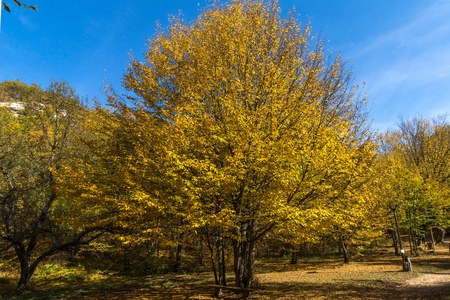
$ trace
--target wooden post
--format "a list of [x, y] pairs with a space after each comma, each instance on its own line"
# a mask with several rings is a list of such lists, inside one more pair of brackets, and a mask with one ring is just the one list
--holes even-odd
[[413, 270], [412, 263], [410, 259], [410, 257], [406, 257], [405, 262], [405, 267], [406, 271], [412, 272]]
[[432, 241], [432, 252], [435, 253], [435, 241], [434, 236], [432, 230], [432, 228], [430, 228], [431, 237]]

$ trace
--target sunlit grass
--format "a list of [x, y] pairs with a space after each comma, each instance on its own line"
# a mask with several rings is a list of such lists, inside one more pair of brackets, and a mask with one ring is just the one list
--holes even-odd
[[73, 265], [66, 263], [61, 263], [53, 262], [42, 264], [38, 269], [34, 275], [33, 280], [35, 287], [50, 286], [59, 286], [64, 285], [69, 283], [102, 281], [110, 277], [107, 273], [97, 270], [89, 270], [85, 268], [82, 264]]

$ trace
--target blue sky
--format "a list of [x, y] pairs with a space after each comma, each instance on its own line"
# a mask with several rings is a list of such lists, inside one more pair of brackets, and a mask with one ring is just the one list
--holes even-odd
[[[280, 0], [279, 5], [285, 13], [294, 7], [303, 21], [310, 20], [313, 30], [329, 41], [326, 46], [352, 63], [357, 82], [366, 82], [365, 90], [370, 106], [374, 127], [383, 130], [394, 127], [400, 116], [407, 117], [419, 115], [431, 117], [450, 112], [450, 0]], [[125, 0], [95, 1], [79, 0], [75, 1], [23, 0], [25, 4], [38, 6], [37, 12], [18, 7], [12, 0], [3, 0], [11, 7], [11, 13], [2, 10], [0, 41], [0, 81], [18, 79], [29, 84], [38, 83], [45, 88], [52, 78], [68, 81], [82, 97], [92, 98], [101, 94], [102, 86], [108, 81], [116, 88], [120, 88], [120, 80], [130, 60], [129, 53], [140, 58], [146, 49], [146, 42], [155, 33], [155, 24], [158, 20], [165, 28], [169, 15], [177, 14], [181, 10], [186, 20], [190, 21], [196, 18], [202, 8], [212, 1], [205, 0]]]

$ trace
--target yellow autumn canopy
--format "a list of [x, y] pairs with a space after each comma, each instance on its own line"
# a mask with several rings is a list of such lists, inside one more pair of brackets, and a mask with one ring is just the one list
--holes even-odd
[[[360, 98], [349, 71], [338, 55], [331, 57], [325, 56], [322, 40], [313, 37], [309, 26], [299, 24], [294, 13], [283, 19], [275, 2], [246, 1], [233, 1], [228, 5], [212, 5], [190, 25], [175, 17], [169, 28], [158, 32], [149, 42], [144, 62], [133, 58], [123, 80], [123, 86], [135, 95], [130, 106], [115, 96], [110, 98], [112, 113], [98, 108], [94, 127], [109, 141], [98, 144], [97, 151], [111, 171], [108, 183], [95, 174], [95, 167], [83, 167], [83, 174], [71, 178], [86, 179], [92, 185], [97, 179], [103, 188], [94, 192], [84, 188], [83, 197], [92, 205], [101, 201], [114, 206], [115, 218], [124, 224], [163, 224], [222, 238], [231, 238], [234, 248], [236, 283], [244, 287], [251, 286], [255, 242], [269, 231], [284, 239], [313, 239], [316, 230], [327, 230], [326, 220], [338, 210], [330, 211], [335, 200], [345, 201], [346, 191], [354, 192], [369, 177], [374, 150], [366, 120], [365, 100]], [[109, 183], [109, 194], [101, 200]]]

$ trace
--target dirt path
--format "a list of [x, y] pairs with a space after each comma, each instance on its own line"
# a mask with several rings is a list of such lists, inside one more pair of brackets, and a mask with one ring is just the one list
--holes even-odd
[[443, 285], [450, 285], [450, 270], [445, 270], [443, 271], [435, 272], [427, 274], [421, 275], [418, 277], [407, 280], [405, 283], [406, 286], [414, 286], [429, 287], [433, 287]]
[[[442, 246], [437, 248], [438, 251], [432, 256], [423, 257], [421, 262], [416, 264], [419, 269], [420, 275], [416, 277], [407, 280], [403, 282], [398, 286], [400, 290], [403, 290], [405, 294], [410, 294], [414, 293], [415, 297], [410, 297], [413, 299], [435, 299], [444, 300], [450, 299], [450, 269], [448, 269], [449, 263], [450, 261], [448, 255], [448, 248]], [[445, 269], [426, 270], [425, 266], [433, 265], [447, 268]], [[432, 260], [436, 260], [440, 263], [434, 264]]]

